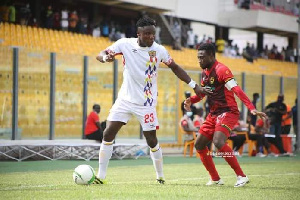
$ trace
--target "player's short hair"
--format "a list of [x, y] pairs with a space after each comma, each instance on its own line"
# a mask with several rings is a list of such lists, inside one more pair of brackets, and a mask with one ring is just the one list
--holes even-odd
[[200, 45], [198, 49], [198, 51], [203, 50], [207, 52], [209, 54], [214, 56], [215, 58], [215, 48], [214, 44], [210, 43], [204, 43], [200, 44]]
[[98, 104], [94, 104], [93, 107], [93, 109], [100, 108], [101, 109], [100, 105]]
[[153, 19], [147, 16], [145, 16], [141, 18], [137, 21], [136, 25], [137, 29], [138, 27], [151, 26], [153, 25], [156, 26], [156, 21]]

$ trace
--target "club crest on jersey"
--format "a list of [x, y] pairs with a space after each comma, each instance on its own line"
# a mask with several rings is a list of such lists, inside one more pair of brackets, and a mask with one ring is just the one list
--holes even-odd
[[214, 82], [214, 77], [210, 77], [210, 84], [213, 84]]
[[151, 58], [157, 57], [156, 56], [156, 51], [149, 51], [148, 53]]

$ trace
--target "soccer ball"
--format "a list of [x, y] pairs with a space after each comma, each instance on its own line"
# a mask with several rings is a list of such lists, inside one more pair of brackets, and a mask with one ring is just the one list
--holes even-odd
[[73, 175], [73, 179], [76, 184], [81, 185], [88, 185], [92, 183], [95, 179], [95, 173], [93, 168], [89, 165], [80, 165], [74, 169]]

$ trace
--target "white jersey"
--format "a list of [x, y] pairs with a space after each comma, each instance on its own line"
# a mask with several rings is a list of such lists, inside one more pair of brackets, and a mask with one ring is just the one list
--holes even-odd
[[117, 41], [106, 49], [107, 52], [113, 51], [117, 54], [123, 55], [123, 62], [124, 66], [123, 77], [123, 82], [117, 98], [128, 101], [135, 104], [146, 106], [156, 106], [157, 100], [157, 76], [158, 68], [161, 61], [167, 65], [171, 63], [172, 59], [169, 54], [167, 50], [162, 46], [154, 42], [151, 47], [139, 47], [137, 38], [122, 38]]

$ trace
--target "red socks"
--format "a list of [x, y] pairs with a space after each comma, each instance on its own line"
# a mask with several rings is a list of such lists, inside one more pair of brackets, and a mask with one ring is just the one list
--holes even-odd
[[211, 178], [213, 181], [217, 181], [221, 179], [220, 178], [218, 172], [216, 170], [215, 165], [209, 151], [207, 147], [203, 150], [197, 150], [198, 154], [199, 152], [200, 158], [201, 160], [206, 169], [209, 173], [211, 177]]
[[225, 144], [220, 150], [219, 148], [219, 154], [223, 155], [223, 157], [235, 172], [237, 176], [241, 176], [244, 177], [246, 176], [243, 172], [232, 149], [227, 145], [229, 144]]

